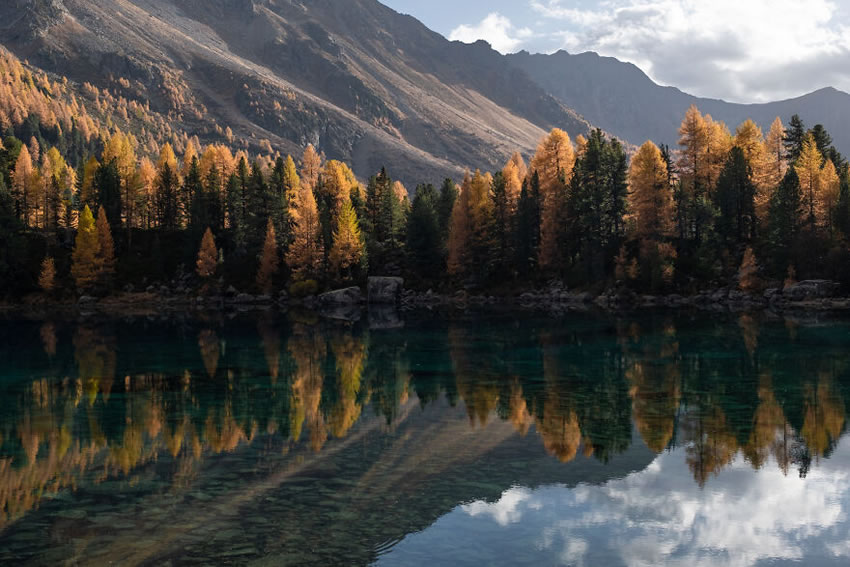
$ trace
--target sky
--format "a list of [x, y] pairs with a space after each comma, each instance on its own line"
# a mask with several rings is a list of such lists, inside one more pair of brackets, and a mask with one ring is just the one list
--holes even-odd
[[591, 51], [634, 63], [659, 84], [674, 86], [692, 94], [738, 102], [765, 102], [798, 96], [829, 85], [850, 93], [850, 0], [380, 0], [398, 12], [410, 14], [449, 39], [470, 43], [482, 38], [503, 54], [524, 50], [536, 53], [549, 53], [562, 49], [572, 53]]

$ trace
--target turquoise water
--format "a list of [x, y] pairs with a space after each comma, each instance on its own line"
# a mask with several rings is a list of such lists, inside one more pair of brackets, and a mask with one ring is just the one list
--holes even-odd
[[548, 319], [525, 314], [408, 316], [400, 327], [387, 317], [352, 323], [318, 319], [314, 314], [214, 316], [197, 318], [32, 321], [0, 319], [0, 549], [1, 565], [664, 565], [850, 565], [850, 445], [844, 438], [850, 390], [850, 322], [838, 319], [649, 313], [635, 316], [576, 314]]

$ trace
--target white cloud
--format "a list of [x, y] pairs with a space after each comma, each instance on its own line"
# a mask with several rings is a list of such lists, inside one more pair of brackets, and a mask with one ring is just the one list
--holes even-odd
[[850, 561], [850, 547], [846, 537], [850, 513], [850, 445], [845, 438], [830, 458], [815, 463], [805, 479], [793, 471], [784, 476], [772, 458], [757, 472], [740, 456], [702, 488], [695, 483], [683, 448], [659, 456], [644, 470], [600, 484], [580, 484], [573, 488], [557, 485], [535, 488], [513, 487], [494, 502], [477, 501], [462, 505], [421, 532], [409, 536], [380, 561], [388, 565], [409, 563], [412, 557], [450, 557], [461, 543], [464, 550], [475, 550], [482, 564], [507, 564], [520, 555], [543, 564], [594, 565], [611, 564], [632, 567], [649, 567], [660, 564], [681, 567], [749, 567], [774, 562]]
[[591, 50], [635, 63], [659, 82], [676, 86], [700, 95], [721, 96], [734, 100], [750, 101], [797, 95], [830, 84], [845, 89], [850, 87], [850, 27], [840, 23], [839, 5], [829, 0], [648, 0], [608, 0], [591, 9], [575, 9], [562, 0], [529, 0], [533, 10], [547, 22], [552, 36], [561, 38], [561, 46], [571, 52]]
[[486, 41], [496, 50], [502, 53], [510, 53], [515, 51], [522, 43], [534, 34], [529, 28], [517, 29], [508, 18], [497, 12], [488, 14], [478, 25], [461, 25], [450, 32], [449, 40], [471, 43], [482, 39]]

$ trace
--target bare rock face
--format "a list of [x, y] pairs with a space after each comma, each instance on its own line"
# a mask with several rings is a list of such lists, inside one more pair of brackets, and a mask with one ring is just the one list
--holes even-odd
[[0, 5], [0, 29], [8, 40], [31, 41], [48, 33], [49, 29], [64, 20], [69, 13], [61, 0], [4, 0]]
[[371, 304], [396, 304], [400, 302], [404, 286], [404, 282], [403, 278], [395, 277], [370, 277], [368, 280], [368, 302]]

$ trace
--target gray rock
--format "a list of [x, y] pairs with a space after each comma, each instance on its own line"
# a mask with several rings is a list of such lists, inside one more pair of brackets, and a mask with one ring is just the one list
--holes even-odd
[[254, 298], [255, 302], [260, 303], [266, 304], [272, 302], [272, 300], [271, 296], [267, 295], [259, 295]]
[[840, 288], [840, 284], [836, 282], [828, 280], [805, 280], [792, 285], [785, 288], [784, 294], [790, 301], [802, 301], [835, 297]]
[[371, 304], [395, 304], [399, 303], [404, 286], [404, 282], [403, 278], [397, 277], [370, 277], [367, 284], [368, 302]]
[[78, 304], [82, 305], [86, 305], [90, 304], [97, 303], [97, 298], [91, 296], [83, 295], [78, 300]]
[[255, 297], [249, 294], [245, 293], [239, 293], [234, 299], [235, 302], [241, 304], [248, 304], [253, 303], [256, 301]]
[[593, 302], [594, 299], [592, 294], [588, 292], [584, 292], [573, 295], [573, 300], [578, 303], [588, 304]]
[[224, 294], [228, 297], [236, 297], [238, 294], [238, 292], [233, 285], [229, 285]]
[[334, 306], [358, 305], [362, 300], [362, 294], [360, 288], [356, 287], [341, 289], [328, 292], [322, 294], [317, 298], [320, 305], [329, 307]]
[[777, 288], [770, 288], [764, 291], [763, 297], [768, 300], [772, 300], [775, 296], [780, 295], [781, 295], [781, 291]]

